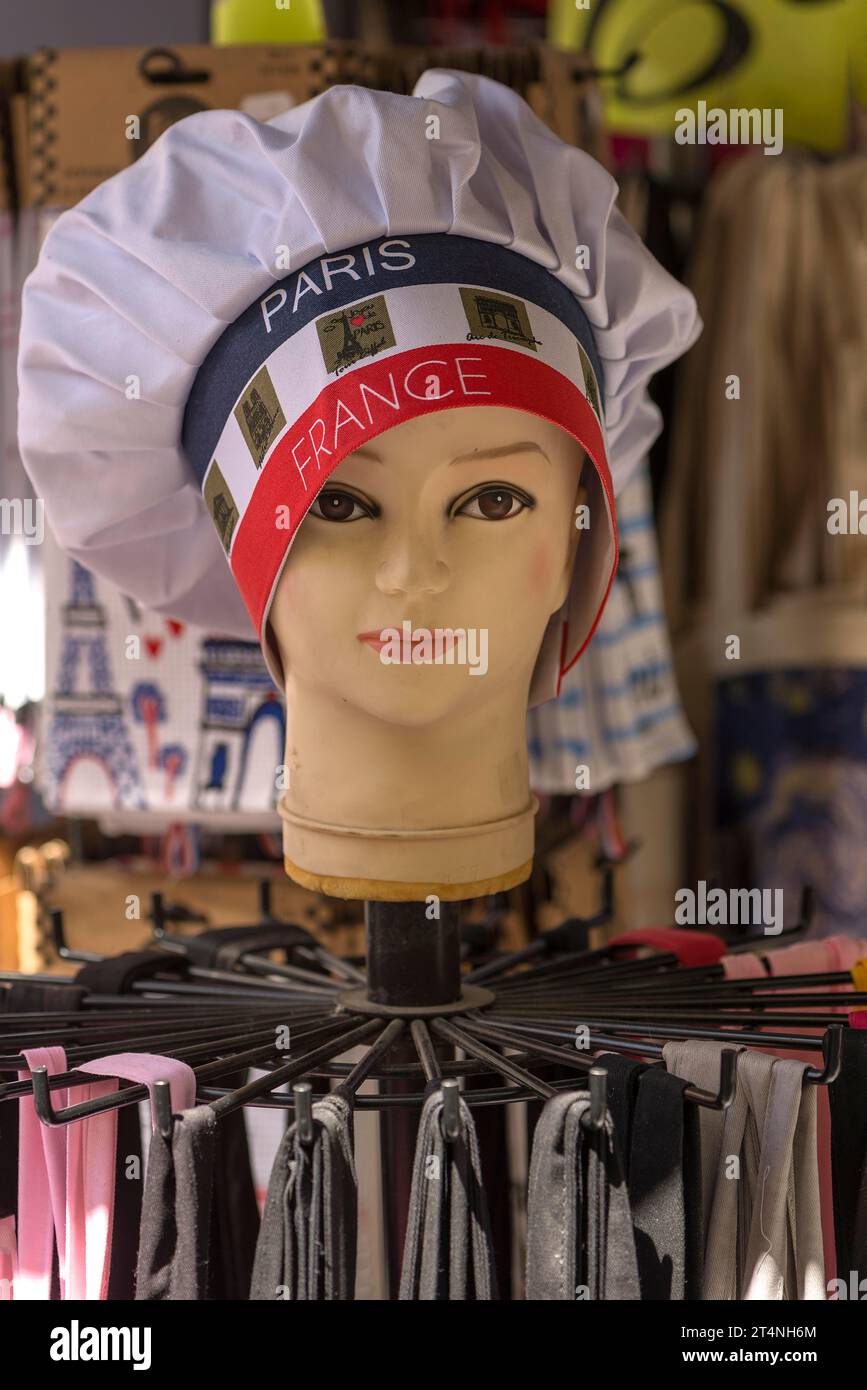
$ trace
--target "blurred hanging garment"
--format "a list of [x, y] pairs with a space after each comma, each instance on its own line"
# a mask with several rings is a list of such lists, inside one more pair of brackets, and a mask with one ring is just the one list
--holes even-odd
[[714, 859], [724, 884], [780, 887], [796, 896], [805, 881], [817, 892], [813, 935], [860, 931], [867, 911], [867, 871], [861, 851], [867, 831], [867, 470], [864, 448], [867, 413], [867, 261], [863, 253], [867, 217], [867, 159], [862, 154], [830, 161], [785, 155], [769, 160], [759, 156], [738, 158], [715, 175], [707, 194], [689, 277], [706, 330], [684, 362], [680, 376], [662, 518], [665, 591], [686, 708], [694, 727], [707, 729], [701, 753], [704, 786], [716, 785], [715, 825], [704, 824], [705, 857]]
[[[587, 651], [563, 678], [558, 698], [530, 710], [527, 724], [531, 783], [537, 793], [566, 794], [582, 790], [597, 793], [617, 784], [643, 779], [659, 766], [691, 757], [697, 747], [682, 710], [674, 673], [661, 586], [658, 551], [646, 459], [615, 501], [621, 550], [619, 564], [608, 603]], [[580, 766], [589, 769], [583, 781], [577, 772]]]
[[255, 1257], [250, 1294], [253, 1301], [346, 1301], [354, 1298], [357, 1224], [357, 1183], [353, 1151], [352, 1106], [343, 1096], [335, 1093], [316, 1101], [312, 1106], [313, 1138], [308, 1142], [301, 1139], [297, 1120], [289, 1126], [275, 1157]]
[[401, 1301], [496, 1301], [498, 1293], [489, 1214], [482, 1179], [479, 1147], [472, 1113], [462, 1098], [459, 1102], [459, 1136], [450, 1140], [445, 1137], [442, 1124], [443, 1108], [442, 1092], [438, 1088], [429, 1095], [423, 1107], [417, 1136], [399, 1295]]

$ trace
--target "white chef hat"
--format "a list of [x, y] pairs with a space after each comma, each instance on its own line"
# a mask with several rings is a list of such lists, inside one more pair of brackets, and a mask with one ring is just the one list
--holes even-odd
[[547, 628], [533, 677], [531, 704], [551, 698], [595, 629], [617, 562], [613, 497], [658, 431], [660, 416], [645, 392], [651, 375], [687, 350], [700, 330], [693, 297], [661, 268], [615, 208], [616, 184], [589, 155], [560, 141], [511, 89], [481, 76], [435, 69], [422, 75], [412, 96], [337, 86], [265, 124], [232, 110], [197, 113], [174, 125], [137, 161], [56, 220], [24, 290], [19, 364], [21, 453], [62, 548], [146, 606], [231, 635], [250, 636], [251, 620], [278, 680], [280, 659], [269, 639], [268, 610], [296, 531], [322, 484], [344, 456], [385, 429], [427, 411], [465, 405], [504, 405], [542, 415], [573, 435], [588, 453], [590, 528], [579, 546], [570, 594]]

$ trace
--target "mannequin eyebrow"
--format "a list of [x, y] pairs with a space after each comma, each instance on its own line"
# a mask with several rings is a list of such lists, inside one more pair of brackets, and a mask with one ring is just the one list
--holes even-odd
[[475, 462], [486, 461], [505, 457], [517, 453], [533, 452], [541, 455], [546, 461], [550, 462], [549, 457], [539, 445], [532, 441], [522, 441], [484, 450], [473, 451], [469, 453], [455, 457], [450, 462], [450, 466], [466, 462]]
[[[531, 452], [540, 454], [546, 461], [550, 462], [550, 458], [538, 444], [532, 441], [521, 441], [483, 450], [473, 451], [463, 455], [457, 456], [451, 460], [449, 466], [466, 462], [474, 462], [487, 461], [505, 457], [516, 453]], [[353, 456], [381, 464], [384, 462], [381, 456], [371, 450], [361, 446], [353, 452]]]

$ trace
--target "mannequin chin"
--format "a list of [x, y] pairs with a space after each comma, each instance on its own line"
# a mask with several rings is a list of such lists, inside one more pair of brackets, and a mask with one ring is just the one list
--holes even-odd
[[432, 413], [399, 425], [344, 460], [329, 478], [300, 528], [276, 590], [269, 621], [286, 678], [288, 788], [281, 804], [287, 869], [295, 878], [340, 896], [392, 898], [472, 896], [527, 876], [532, 855], [532, 802], [529, 794], [525, 723], [531, 677], [546, 627], [567, 597], [579, 533], [573, 523], [584, 453], [571, 437], [541, 418], [500, 407], [469, 407]]

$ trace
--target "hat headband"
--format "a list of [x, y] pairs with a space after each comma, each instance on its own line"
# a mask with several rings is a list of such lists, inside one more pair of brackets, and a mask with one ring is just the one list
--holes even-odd
[[292, 541], [322, 485], [345, 456], [395, 425], [435, 410], [484, 405], [509, 407], [542, 416], [580, 441], [595, 468], [604, 523], [592, 549], [606, 551], [602, 578], [582, 600], [581, 632], [564, 633], [558, 645], [558, 674], [574, 661], [593, 631], [617, 560], [613, 497], [601, 423], [598, 358], [590, 326], [576, 298], [547, 269], [504, 247], [455, 235], [427, 234], [386, 238], [317, 259], [275, 285], [224, 331], [199, 370], [185, 410], [183, 441], [240, 590], [272, 666], [277, 663], [265, 640], [268, 611]]

